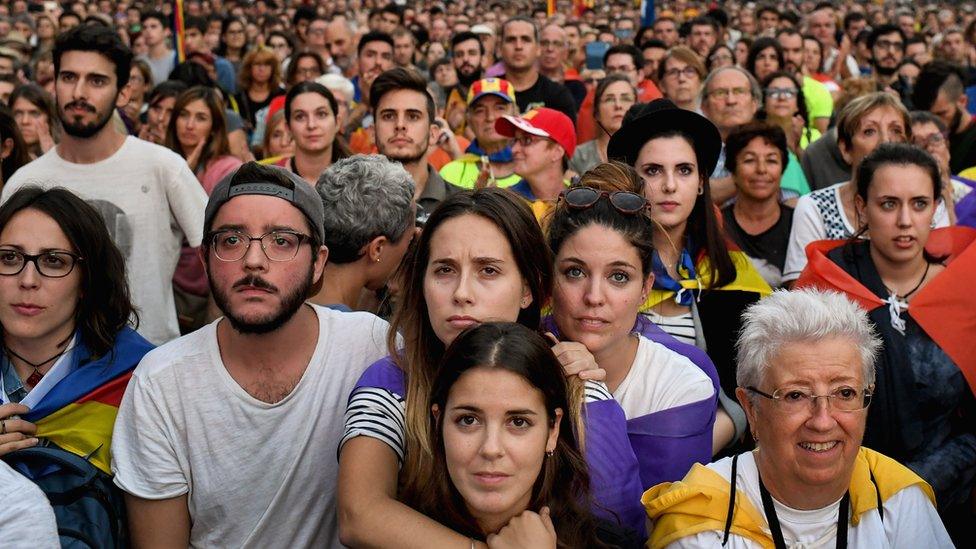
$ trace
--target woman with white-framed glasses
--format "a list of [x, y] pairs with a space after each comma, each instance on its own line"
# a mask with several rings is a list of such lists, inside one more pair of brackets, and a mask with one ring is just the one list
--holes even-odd
[[738, 342], [737, 397], [746, 411], [757, 450], [739, 454], [705, 466], [695, 465], [682, 482], [662, 484], [644, 493], [643, 501], [654, 526], [648, 547], [854, 547], [953, 547], [952, 543], [935, 509], [933, 491], [923, 479], [896, 461], [861, 445], [876, 380], [874, 361], [882, 345], [864, 311], [841, 293], [807, 289], [793, 292], [779, 291], [747, 308]]

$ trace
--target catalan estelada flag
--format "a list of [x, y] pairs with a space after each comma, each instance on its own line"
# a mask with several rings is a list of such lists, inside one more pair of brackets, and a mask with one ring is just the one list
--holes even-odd
[[[722, 287], [710, 288], [712, 272], [708, 258], [703, 249], [698, 255], [695, 265], [696, 277], [692, 278], [687, 276], [679, 266], [678, 273], [684, 277], [677, 281], [683, 289], [698, 293], [704, 290], [737, 291], [752, 292], [764, 297], [772, 293], [772, 289], [755, 268], [746, 254], [739, 249], [734, 243], [727, 241], [728, 251], [736, 271], [736, 278], [728, 284]], [[646, 312], [664, 301], [675, 297], [676, 291], [655, 287], [649, 294], [647, 299], [641, 308], [641, 312]]]
[[90, 459], [91, 463], [110, 475], [110, 451], [113, 427], [120, 403], [133, 369], [153, 346], [132, 329], [126, 328], [118, 334], [113, 350], [101, 357], [91, 361], [90, 352], [81, 342], [71, 352], [69, 373], [49, 391], [33, 409], [22, 418], [37, 425], [37, 437], [45, 439], [70, 452]]

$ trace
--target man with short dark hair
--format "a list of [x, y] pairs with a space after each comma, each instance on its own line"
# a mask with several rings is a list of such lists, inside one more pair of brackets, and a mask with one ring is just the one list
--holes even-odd
[[434, 101], [427, 89], [427, 83], [420, 73], [398, 67], [383, 73], [374, 80], [370, 92], [371, 109], [374, 117], [373, 130], [375, 143], [379, 153], [392, 160], [399, 161], [410, 174], [415, 184], [415, 199], [419, 206], [417, 215], [426, 215], [433, 211], [443, 199], [461, 189], [444, 181], [438, 173], [427, 161], [441, 130], [434, 122], [436, 110]]
[[154, 82], [164, 82], [175, 66], [176, 62], [174, 51], [169, 48], [170, 31], [167, 17], [160, 11], [148, 11], [143, 14], [141, 18], [142, 29], [141, 33], [146, 43], [148, 50], [147, 54], [139, 57], [149, 64]]
[[346, 400], [366, 366], [386, 355], [387, 323], [367, 312], [341, 312], [306, 303], [320, 279], [327, 259], [322, 198], [311, 185], [285, 169], [250, 162], [215, 187], [198, 228], [207, 235], [200, 254], [221, 319], [147, 354], [132, 376], [116, 420], [112, 446], [115, 483], [126, 492], [126, 507], [134, 547], [216, 546], [243, 547], [339, 547], [336, 513], [337, 454]]
[[688, 40], [688, 45], [703, 59], [707, 58], [708, 54], [711, 50], [718, 42], [719, 38], [720, 26], [714, 19], [705, 16], [701, 16], [691, 20], [690, 25], [690, 34]]
[[833, 110], [833, 98], [825, 85], [808, 75], [808, 67], [805, 67], [804, 42], [803, 36], [793, 28], [781, 29], [775, 36], [783, 51], [785, 67], [782, 68], [802, 81], [802, 90], [808, 114], [807, 124], [817, 128], [821, 133], [826, 133]]
[[[232, 94], [236, 93], [237, 77], [233, 66], [227, 59], [212, 52], [205, 39], [208, 25], [206, 18], [195, 16], [190, 16], [185, 19], [184, 28], [184, 48], [186, 55], [197, 54], [209, 55], [213, 58], [213, 62], [216, 73], [216, 80], [223, 91]], [[161, 80], [154, 83], [161, 84]]]
[[678, 26], [675, 20], [669, 17], [660, 17], [655, 20], [652, 26], [654, 38], [663, 42], [668, 49], [677, 44], [679, 40]]
[[346, 127], [353, 128], [352, 133], [365, 131], [365, 138], [355, 139], [350, 135], [351, 147], [354, 153], [369, 153], [373, 150], [372, 133], [369, 129], [373, 122], [369, 112], [370, 99], [369, 94], [372, 83], [381, 73], [393, 67], [394, 46], [393, 39], [385, 33], [369, 32], [361, 38], [357, 47], [357, 64], [358, 74], [353, 79], [355, 108], [350, 111], [350, 119]]
[[773, 36], [780, 25], [781, 16], [779, 11], [774, 6], [766, 4], [756, 9], [756, 17], [758, 20], [758, 35]]
[[567, 88], [540, 74], [537, 65], [540, 52], [539, 43], [539, 32], [533, 21], [524, 17], [516, 16], [503, 23], [501, 36], [502, 40], [501, 50], [505, 71], [503, 78], [513, 84], [516, 94], [516, 102], [521, 113], [538, 107], [547, 106], [563, 112], [575, 123], [576, 117], [576, 104]]
[[61, 141], [42, 156], [18, 170], [2, 190], [3, 201], [23, 186], [64, 187], [86, 199], [102, 213], [111, 235], [125, 257], [133, 303], [139, 311], [139, 332], [153, 343], [160, 344], [180, 336], [171, 284], [184, 238], [193, 246], [200, 246], [202, 236], [200, 225], [207, 196], [184, 159], [167, 148], [119, 133], [111, 121], [116, 109], [125, 105], [129, 99], [128, 81], [133, 54], [113, 30], [102, 26], [80, 26], [58, 36], [53, 53], [58, 117], [64, 130]]
[[929, 111], [943, 120], [949, 130], [951, 169], [952, 174], [957, 174], [963, 170], [976, 165], [976, 119], [967, 110], [968, 99], [963, 84], [964, 75], [961, 68], [944, 61], [933, 61], [923, 68], [916, 82], [912, 97], [912, 101], [916, 109]]
[[652, 81], [657, 85], [657, 76], [660, 64], [667, 52], [667, 46], [661, 41], [657, 39], [649, 39], [642, 44], [640, 48], [644, 64], [644, 73], [646, 78]]

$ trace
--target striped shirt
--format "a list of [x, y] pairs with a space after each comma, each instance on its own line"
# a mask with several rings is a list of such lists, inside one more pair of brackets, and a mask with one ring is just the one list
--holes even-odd
[[667, 316], [661, 315], [653, 311], [648, 311], [643, 313], [648, 319], [659, 327], [665, 332], [682, 342], [692, 345], [696, 345], [696, 331], [691, 311], [677, 316]]

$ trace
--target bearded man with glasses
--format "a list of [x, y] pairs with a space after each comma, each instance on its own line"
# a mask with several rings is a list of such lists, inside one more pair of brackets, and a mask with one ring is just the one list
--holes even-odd
[[315, 188], [286, 170], [250, 162], [215, 187], [205, 212], [202, 256], [216, 303], [225, 316], [204, 328], [164, 346], [143, 361], [123, 400], [113, 441], [115, 481], [125, 492], [134, 546], [276, 546], [288, 539], [291, 546], [339, 546], [335, 513], [336, 457], [346, 399], [366, 366], [385, 355], [387, 323], [368, 313], [334, 311], [304, 302], [320, 283], [328, 252], [324, 240], [324, 206]]

